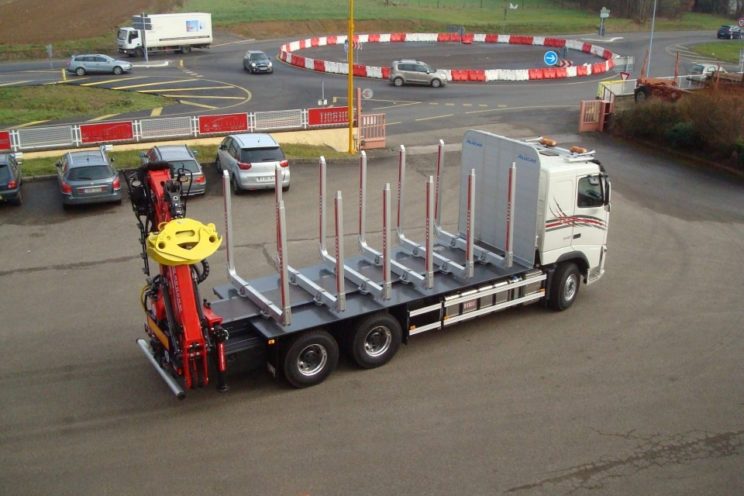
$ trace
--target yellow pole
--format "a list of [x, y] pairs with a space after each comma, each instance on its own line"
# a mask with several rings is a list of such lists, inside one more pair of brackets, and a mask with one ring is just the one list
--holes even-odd
[[348, 22], [347, 53], [348, 66], [347, 89], [348, 117], [348, 153], [351, 154], [355, 153], [353, 138], [353, 117], [354, 113], [353, 98], [353, 92], [354, 88], [353, 78], [354, 48], [353, 44], [354, 38], [354, 23], [353, 19], [354, 7], [354, 0], [349, 0], [349, 18]]
[[65, 81], [67, 80], [66, 69], [62, 68], [61, 71], [62, 80]]

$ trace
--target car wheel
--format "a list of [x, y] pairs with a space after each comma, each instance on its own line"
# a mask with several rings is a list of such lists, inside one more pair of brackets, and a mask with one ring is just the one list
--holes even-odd
[[395, 77], [393, 81], [394, 86], [399, 87], [401, 87], [402, 86], [404, 82], [402, 78], [398, 77]]
[[121, 75], [123, 71], [121, 67], [117, 66], [113, 68], [113, 74], [116, 75]]
[[79, 67], [75, 70], [75, 74], [78, 76], [84, 76], [86, 73], [85, 69], [81, 67]]
[[233, 176], [231, 178], [231, 183], [232, 191], [234, 195], [239, 195], [242, 191], [238, 183], [237, 179]]
[[17, 206], [21, 206], [23, 202], [22, 193], [22, 192], [20, 189], [16, 198], [10, 202], [11, 204]]
[[433, 79], [431, 82], [431, 86], [435, 88], [438, 88], [442, 86], [442, 84], [440, 80], [438, 79]]
[[286, 192], [290, 190], [290, 185], [285, 185], [287, 186], [283, 186], [282, 189], [283, 192]]
[[221, 175], [222, 173], [222, 168], [221, 163], [219, 157], [219, 155], [217, 155], [215, 159], [215, 167], [219, 174]]

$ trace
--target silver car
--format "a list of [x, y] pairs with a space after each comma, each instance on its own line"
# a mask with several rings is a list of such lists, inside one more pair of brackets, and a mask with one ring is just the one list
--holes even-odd
[[182, 185], [182, 194], [186, 196], [200, 195], [206, 193], [206, 179], [201, 166], [196, 158], [196, 151], [193, 151], [185, 145], [160, 145], [152, 148], [147, 152], [143, 152], [141, 156], [143, 164], [150, 162], [167, 162], [170, 166], [171, 176], [174, 178], [180, 178]]
[[111, 202], [121, 203], [122, 198], [121, 183], [118, 172], [111, 165], [104, 145], [97, 150], [68, 152], [56, 163], [58, 184], [62, 195], [64, 206], [83, 204]]
[[398, 61], [394, 61], [391, 67], [389, 79], [395, 86], [399, 87], [405, 84], [414, 84], [430, 86], [436, 88], [446, 85], [447, 81], [447, 75], [444, 71], [432, 69], [429, 65], [423, 62], [415, 60], [402, 60]]
[[229, 172], [232, 189], [236, 193], [246, 190], [269, 189], [274, 188], [276, 167], [279, 166], [281, 173], [281, 181], [283, 192], [290, 189], [290, 173], [289, 164], [279, 145], [271, 135], [258, 133], [228, 135], [219, 146], [215, 163], [217, 169], [221, 174], [224, 169]]
[[244, 55], [243, 64], [244, 70], [253, 73], [273, 73], [273, 66], [271, 61], [265, 53], [261, 51], [251, 50]]
[[124, 61], [115, 59], [107, 55], [99, 54], [84, 54], [80, 55], [73, 55], [70, 60], [67, 68], [68, 72], [74, 73], [78, 76], [82, 76], [88, 73], [112, 73], [116, 75], [131, 71], [132, 67], [131, 63]]

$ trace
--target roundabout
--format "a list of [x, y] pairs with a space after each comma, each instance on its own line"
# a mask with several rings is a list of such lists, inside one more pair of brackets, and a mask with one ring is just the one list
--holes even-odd
[[[478, 68], [455, 68], [443, 69], [449, 82], [474, 82], [479, 83], [501, 81], [516, 81], [560, 79], [591, 76], [606, 73], [615, 67], [616, 54], [602, 47], [581, 41], [550, 37], [474, 33], [388, 33], [386, 34], [361, 34], [355, 36], [353, 46], [360, 50], [367, 45], [389, 44], [459, 44], [469, 46], [480, 44], [491, 45], [543, 46], [551, 50], [562, 50], [567, 54], [571, 52], [586, 61], [574, 65], [568, 57], [560, 58], [551, 56], [551, 60], [555, 65], [547, 67], [503, 68], [482, 69]], [[349, 63], [305, 56], [296, 53], [303, 50], [339, 45], [347, 49], [348, 36], [341, 35], [308, 38], [287, 43], [279, 48], [278, 58], [289, 65], [318, 72], [343, 75], [349, 74]], [[388, 66], [353, 64], [353, 76], [377, 79], [388, 79], [391, 68]]]

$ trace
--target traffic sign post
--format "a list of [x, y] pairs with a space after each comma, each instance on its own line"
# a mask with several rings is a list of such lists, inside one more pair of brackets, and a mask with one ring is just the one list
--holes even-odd
[[549, 66], [553, 66], [557, 64], [558, 62], [558, 56], [556, 52], [551, 50], [544, 53], [544, 63]]
[[600, 36], [604, 36], [605, 32], [605, 19], [609, 18], [610, 16], [610, 10], [605, 7], [601, 7], [603, 8], [600, 11], [600, 21], [599, 34]]

